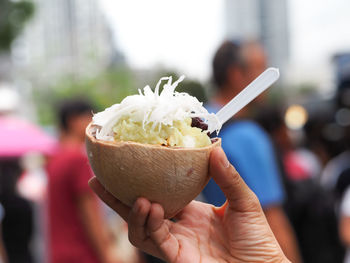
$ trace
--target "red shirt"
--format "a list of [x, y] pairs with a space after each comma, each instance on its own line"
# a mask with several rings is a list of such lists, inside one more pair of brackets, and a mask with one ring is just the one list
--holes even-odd
[[58, 150], [56, 154], [50, 160], [47, 166], [48, 178], [48, 205], [49, 216], [48, 220], [49, 224], [49, 250], [50, 263], [74, 263], [78, 262], [87, 263], [98, 263], [97, 257], [88, 239], [87, 235], [80, 217], [77, 202], [79, 195], [92, 192], [88, 185], [88, 180], [92, 177], [92, 172], [88, 163], [87, 157], [84, 153], [82, 148], [72, 147], [66, 147]]

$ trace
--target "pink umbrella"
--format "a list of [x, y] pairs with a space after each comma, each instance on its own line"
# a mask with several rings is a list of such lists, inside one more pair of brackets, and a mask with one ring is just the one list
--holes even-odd
[[0, 157], [16, 157], [21, 156], [29, 152], [40, 152], [48, 155], [52, 153], [56, 145], [56, 140], [52, 137], [47, 134], [38, 127], [24, 120], [17, 118], [5, 116], [0, 116]]

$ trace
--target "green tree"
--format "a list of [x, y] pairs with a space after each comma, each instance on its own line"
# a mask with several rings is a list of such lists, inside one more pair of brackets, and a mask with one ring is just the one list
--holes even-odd
[[[154, 76], [154, 79], [144, 79], [144, 76], [138, 74], [127, 67], [117, 67], [115, 68], [110, 68], [98, 75], [90, 78], [78, 78], [75, 76], [65, 76], [60, 80], [52, 85], [43, 87], [38, 87], [33, 90], [33, 98], [36, 105], [40, 123], [45, 125], [49, 125], [55, 123], [55, 112], [57, 103], [73, 97], [83, 97], [88, 99], [94, 103], [97, 112], [116, 103], [120, 103], [126, 96], [136, 94], [138, 89], [143, 87], [148, 83], [153, 90], [160, 77], [167, 76], [172, 76], [173, 80], [177, 80], [179, 76], [178, 74], [164, 70], [160, 72], [149, 72], [147, 76]], [[206, 102], [206, 92], [205, 88], [200, 82], [186, 78], [177, 88], [176, 91], [181, 92], [186, 92], [193, 96], [197, 97], [199, 101]]]
[[31, 18], [34, 13], [34, 5], [31, 1], [25, 0], [18, 1], [4, 0], [0, 0], [0, 52], [5, 52], [9, 51], [12, 42], [18, 35], [22, 30], [26, 22]]
[[34, 90], [33, 98], [37, 107], [39, 119], [40, 123], [47, 125], [55, 123], [55, 117], [56, 105], [60, 102], [73, 97], [83, 97], [91, 101], [95, 106], [95, 110], [98, 111], [102, 110], [116, 103], [119, 103], [124, 97], [137, 93], [137, 85], [135, 82], [135, 77], [132, 71], [124, 66], [119, 68], [111, 68], [107, 70], [99, 75], [92, 78], [84, 78], [78, 79], [74, 76], [66, 76], [52, 86], [38, 88]]

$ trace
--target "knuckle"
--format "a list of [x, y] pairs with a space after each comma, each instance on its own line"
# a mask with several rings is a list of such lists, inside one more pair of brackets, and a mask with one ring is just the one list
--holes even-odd
[[242, 179], [241, 178], [239, 174], [235, 168], [233, 168], [235, 167], [231, 165], [230, 168], [231, 179], [233, 184], [236, 185], [240, 184]]
[[231, 166], [229, 175], [230, 177], [228, 185], [225, 186], [229, 189], [239, 189], [243, 187], [244, 182], [243, 180], [237, 171]]
[[252, 204], [259, 206], [260, 204], [258, 197], [254, 194], [256, 193], [251, 192], [251, 200]]
[[258, 198], [255, 194], [255, 193], [250, 190], [251, 192], [250, 199], [249, 197], [249, 202], [251, 207], [256, 210], [257, 209], [259, 210], [261, 206], [260, 207], [260, 202]]

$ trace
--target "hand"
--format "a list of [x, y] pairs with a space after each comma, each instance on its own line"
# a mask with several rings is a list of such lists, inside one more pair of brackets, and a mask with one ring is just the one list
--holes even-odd
[[172, 263], [203, 262], [288, 262], [277, 242], [267, 222], [257, 198], [244, 182], [232, 165], [230, 165], [222, 149], [215, 149], [211, 152], [209, 173], [222, 190], [227, 198], [226, 204], [219, 208], [201, 202], [193, 201], [188, 205], [174, 218], [175, 222], [164, 219], [164, 210], [158, 203], [150, 203], [146, 198], [139, 198], [131, 209], [123, 204], [106, 191], [95, 177], [89, 181], [90, 186], [102, 200], [128, 222], [129, 230], [129, 239], [133, 245], [150, 254]]

